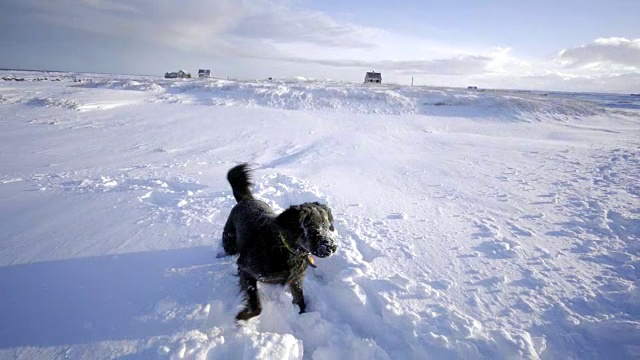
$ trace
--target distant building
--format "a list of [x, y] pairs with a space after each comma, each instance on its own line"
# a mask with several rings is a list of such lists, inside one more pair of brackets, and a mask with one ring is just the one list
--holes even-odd
[[166, 72], [164, 75], [165, 78], [191, 78], [191, 74], [183, 71], [184, 70], [180, 70], [177, 72]]
[[198, 77], [201, 78], [206, 78], [210, 77], [210, 74], [211, 70], [209, 69], [199, 69], [198, 73]]
[[364, 82], [367, 83], [381, 83], [382, 79], [381, 73], [372, 71], [373, 72], [367, 72], [365, 76]]

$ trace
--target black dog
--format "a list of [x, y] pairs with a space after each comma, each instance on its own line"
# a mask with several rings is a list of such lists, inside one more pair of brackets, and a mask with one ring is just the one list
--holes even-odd
[[237, 261], [241, 290], [245, 293], [246, 308], [237, 314], [236, 320], [246, 320], [260, 314], [261, 306], [257, 290], [257, 281], [285, 285], [289, 285], [293, 298], [293, 303], [298, 305], [302, 314], [306, 309], [302, 287], [307, 265], [315, 266], [310, 254], [323, 258], [333, 255], [337, 248], [334, 242], [335, 232], [331, 211], [327, 206], [314, 202], [290, 207], [279, 215], [275, 214], [269, 205], [262, 201], [254, 199], [250, 191], [250, 172], [247, 164], [241, 164], [231, 169], [227, 176], [237, 203], [233, 208], [225, 225], [222, 239], [224, 249], [227, 255], [239, 254]]

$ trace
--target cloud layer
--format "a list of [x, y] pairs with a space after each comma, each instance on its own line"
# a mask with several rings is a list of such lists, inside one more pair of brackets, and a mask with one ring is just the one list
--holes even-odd
[[[0, 52], [11, 50], [14, 59], [28, 58], [30, 64], [38, 64], [33, 54], [43, 54], [42, 59], [53, 59], [78, 67], [95, 65], [108, 60], [124, 68], [120, 72], [139, 71], [141, 61], [150, 71], [160, 73], [180, 63], [187, 65], [218, 60], [217, 67], [246, 78], [266, 73], [288, 75], [324, 76], [359, 81], [363, 71], [372, 69], [384, 71], [386, 80], [404, 82], [413, 75], [430, 85], [461, 85], [472, 83], [487, 87], [494, 86], [517, 88], [539, 87], [593, 91], [640, 91], [640, 39], [602, 38], [587, 44], [562, 50], [553, 58], [519, 58], [511, 48], [497, 47], [471, 49], [453, 46], [440, 39], [413, 37], [383, 29], [342, 21], [323, 12], [302, 7], [294, 0], [6, 0], [0, 3], [0, 19], [3, 29], [0, 39]], [[76, 45], [60, 46], [69, 37], [86, 51], [68, 52]], [[92, 52], [100, 52], [99, 56], [86, 55]]]
[[560, 59], [573, 66], [578, 66], [604, 64], [626, 66], [634, 68], [637, 70], [640, 69], [640, 39], [633, 40], [624, 38], [615, 37], [611, 38], [603, 38], [597, 39], [592, 43], [573, 48], [562, 50], [559, 55]]
[[[88, 32], [120, 37], [130, 41], [152, 43], [162, 46], [183, 50], [214, 53], [227, 51], [238, 43], [245, 48], [249, 42], [265, 42], [259, 45], [301, 43], [338, 48], [369, 48], [376, 45], [366, 39], [383, 31], [347, 23], [339, 23], [322, 12], [298, 9], [272, 1], [260, 0], [246, 1], [230, 0], [132, 0], [128, 1], [118, 0], [8, 0], [0, 8], [11, 7], [27, 19]], [[251, 53], [240, 50], [231, 53]]]

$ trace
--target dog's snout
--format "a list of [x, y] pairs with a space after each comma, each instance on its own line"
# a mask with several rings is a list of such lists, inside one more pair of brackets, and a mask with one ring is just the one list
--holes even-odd
[[334, 244], [324, 244], [326, 245], [319, 246], [315, 255], [322, 258], [331, 256], [332, 254], [336, 252], [337, 248], [338, 247]]

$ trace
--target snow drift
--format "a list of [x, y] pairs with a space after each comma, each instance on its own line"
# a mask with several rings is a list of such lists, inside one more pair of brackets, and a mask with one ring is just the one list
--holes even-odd
[[[250, 359], [389, 359], [638, 358], [640, 297], [637, 284], [640, 276], [640, 115], [637, 96], [549, 93], [370, 86], [303, 80], [252, 81], [200, 80], [177, 81], [119, 75], [2, 72], [25, 81], [0, 81], [0, 309], [0, 358], [39, 359], [89, 358]], [[224, 174], [231, 166], [246, 160], [256, 169], [254, 193], [277, 210], [305, 201], [322, 201], [332, 208], [339, 236], [339, 250], [331, 259], [318, 259], [304, 281], [309, 312], [299, 316], [289, 293], [276, 286], [259, 286], [264, 312], [240, 328], [232, 320], [241, 304], [233, 257], [218, 257], [222, 228], [234, 201]]]
[[[60, 75], [56, 79], [76, 82], [75, 87], [141, 91], [155, 93], [154, 101], [161, 102], [221, 106], [259, 106], [292, 110], [334, 111], [361, 114], [407, 115], [412, 114], [455, 117], [504, 119], [508, 121], [571, 120], [586, 116], [606, 114], [626, 114], [625, 109], [640, 109], [640, 100], [637, 96], [578, 94], [520, 91], [439, 89], [423, 87], [411, 87], [391, 85], [379, 86], [352, 84], [315, 80], [298, 80], [240, 81], [213, 79], [168, 80], [149, 77], [114, 77], [84, 74]], [[36, 76], [26, 76], [27, 80], [42, 79]]]

